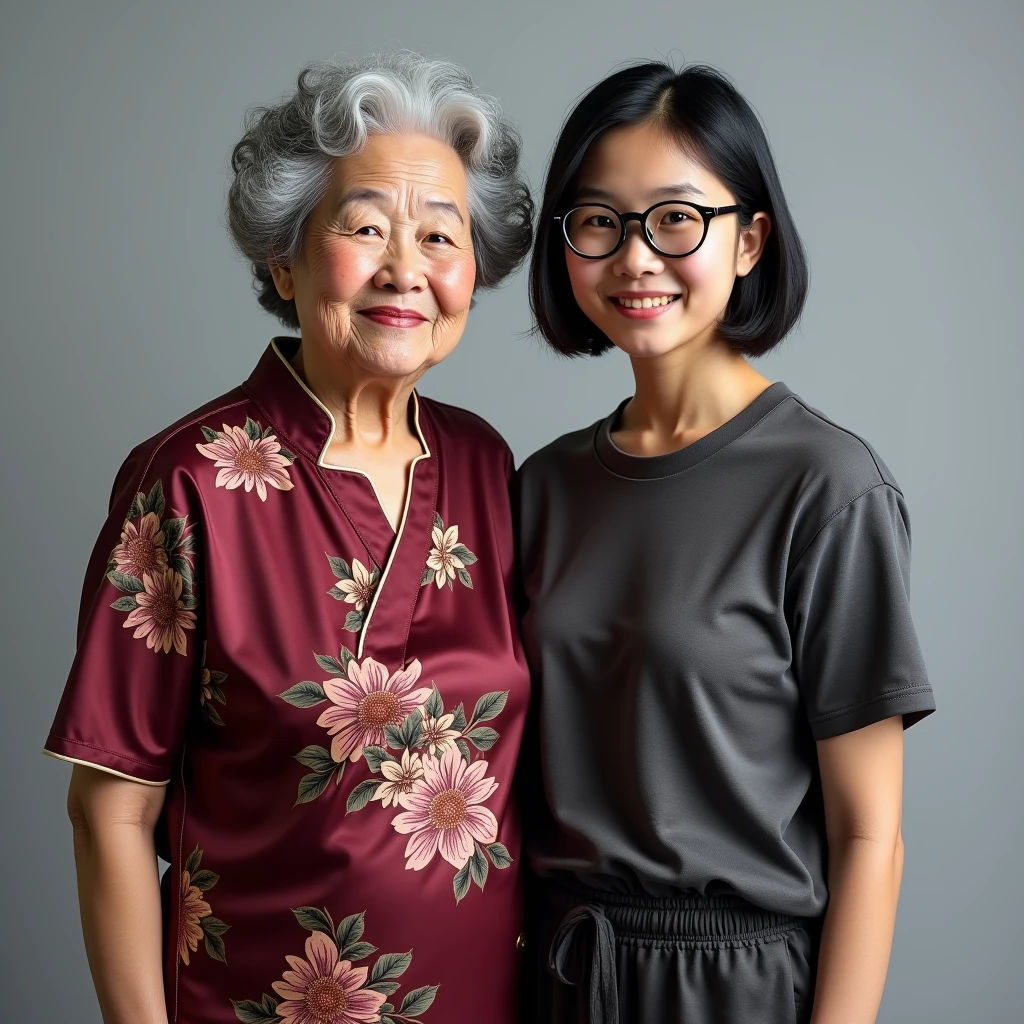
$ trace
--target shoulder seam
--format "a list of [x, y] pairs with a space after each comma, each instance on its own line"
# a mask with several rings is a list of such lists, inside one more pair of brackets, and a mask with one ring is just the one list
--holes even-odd
[[801, 407], [811, 415], [825, 424], [855, 439], [869, 455], [881, 481], [891, 487], [903, 496], [900, 488], [893, 482], [887, 479], [878, 463], [875, 454], [865, 440], [853, 431], [827, 418], [821, 413], [807, 405], [799, 396], [794, 395], [793, 397]]
[[207, 414], [194, 416], [185, 422], [181, 423], [165, 435], [154, 447], [147, 460], [140, 478], [140, 484], [146, 480], [154, 460], [161, 449], [179, 433], [199, 423], [211, 414], [221, 412], [242, 405], [249, 404], [250, 400], [247, 396], [240, 400], [209, 410]]
[[798, 556], [791, 563], [786, 577], [793, 571], [821, 533], [835, 518], [865, 494], [880, 487], [887, 487], [902, 497], [902, 493], [894, 486], [883, 478], [878, 482], [868, 486], [837, 508], [820, 524]]

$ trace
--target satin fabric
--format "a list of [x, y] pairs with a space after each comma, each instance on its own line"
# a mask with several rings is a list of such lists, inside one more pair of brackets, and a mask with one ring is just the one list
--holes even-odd
[[296, 1024], [351, 1024], [389, 1018], [434, 1022], [515, 1020], [521, 920], [520, 825], [510, 788], [529, 697], [529, 682], [511, 602], [513, 556], [508, 487], [513, 457], [500, 437], [478, 416], [417, 396], [411, 411], [425, 451], [414, 467], [404, 517], [395, 535], [366, 476], [326, 463], [334, 422], [289, 365], [297, 340], [272, 342], [247, 382], [135, 449], [122, 468], [84, 586], [77, 656], [45, 748], [50, 754], [168, 789], [156, 840], [165, 860], [165, 993], [171, 1022], [285, 1021]]

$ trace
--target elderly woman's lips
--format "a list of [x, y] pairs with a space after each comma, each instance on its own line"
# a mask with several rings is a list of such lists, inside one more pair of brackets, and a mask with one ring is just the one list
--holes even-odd
[[388, 326], [406, 328], [414, 327], [425, 321], [426, 317], [414, 310], [405, 308], [385, 306], [364, 309], [359, 311], [360, 314], [377, 323]]

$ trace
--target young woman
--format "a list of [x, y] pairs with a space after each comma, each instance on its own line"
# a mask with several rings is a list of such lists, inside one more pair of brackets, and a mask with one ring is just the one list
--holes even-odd
[[565, 124], [549, 169], [531, 270], [531, 297], [539, 329], [557, 351], [572, 356], [622, 349], [633, 366], [635, 393], [599, 422], [557, 440], [527, 460], [518, 477], [526, 651], [539, 687], [535, 802], [529, 851], [535, 877], [529, 943], [537, 964], [533, 1020], [689, 1024], [867, 1024], [876, 1018], [888, 962], [903, 862], [901, 815], [903, 729], [935, 709], [908, 606], [909, 530], [905, 501], [892, 475], [870, 446], [755, 370], [747, 360], [775, 347], [798, 319], [808, 286], [805, 260], [763, 131], [749, 105], [722, 76], [706, 68], [674, 69], [654, 62], [620, 71], [593, 88]]

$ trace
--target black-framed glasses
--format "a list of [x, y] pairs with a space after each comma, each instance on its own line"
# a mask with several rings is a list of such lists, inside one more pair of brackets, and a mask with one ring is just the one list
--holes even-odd
[[687, 202], [670, 200], [657, 203], [644, 212], [620, 212], [607, 205], [598, 203], [582, 204], [554, 215], [554, 219], [561, 223], [564, 239], [575, 254], [588, 259], [604, 259], [615, 253], [625, 241], [629, 221], [639, 221], [646, 244], [658, 255], [669, 258], [677, 258], [689, 255], [698, 250], [706, 238], [711, 220], [717, 216], [738, 211], [739, 205], [707, 207]]

